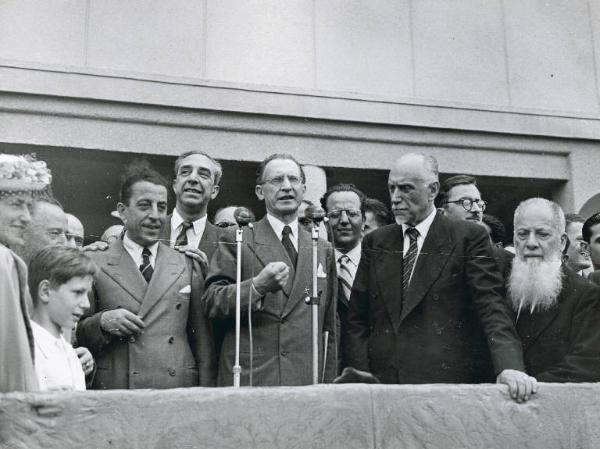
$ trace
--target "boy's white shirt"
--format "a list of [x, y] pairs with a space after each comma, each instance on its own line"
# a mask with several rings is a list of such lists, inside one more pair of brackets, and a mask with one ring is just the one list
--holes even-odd
[[73, 347], [65, 340], [61, 334], [59, 338], [54, 337], [51, 333], [32, 320], [31, 323], [35, 346], [35, 368], [41, 390], [86, 390], [85, 375], [78, 357]]

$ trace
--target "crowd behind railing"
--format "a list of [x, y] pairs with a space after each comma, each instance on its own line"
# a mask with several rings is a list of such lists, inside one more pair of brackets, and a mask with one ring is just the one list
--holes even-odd
[[[460, 174], [440, 183], [437, 160], [425, 154], [404, 154], [392, 165], [388, 178], [391, 212], [382, 202], [367, 197], [351, 183], [330, 186], [318, 205], [304, 199], [307, 178], [301, 165], [289, 154], [273, 154], [259, 164], [254, 191], [268, 213], [257, 221], [248, 209], [231, 206], [218, 210], [211, 224], [207, 217], [208, 204], [218, 195], [223, 172], [219, 162], [202, 151], [191, 151], [176, 158], [173, 182], [168, 182], [145, 161], [135, 161], [124, 170], [115, 216], [122, 222], [107, 229], [100, 240], [84, 246], [84, 225], [52, 196], [50, 169], [30, 155], [0, 155], [0, 392], [16, 391], [206, 387], [232, 385], [237, 372], [242, 386], [308, 385], [314, 382], [312, 339], [318, 333], [318, 381], [328, 383], [503, 383], [517, 402], [529, 400], [539, 389], [537, 382], [595, 382], [600, 380], [600, 286], [600, 213], [587, 218], [565, 213], [556, 203], [535, 196], [520, 203], [514, 213], [514, 240], [508, 243], [504, 224], [489, 214], [474, 177]], [[318, 304], [318, 329], [312, 327], [312, 309], [306, 301]], [[240, 299], [241, 324], [236, 344], [236, 301]], [[167, 211], [168, 191], [173, 190], [177, 201], [173, 211]], [[315, 221], [320, 213], [326, 216], [320, 239]], [[239, 288], [238, 281], [238, 246], [241, 250]], [[315, 269], [317, 297], [312, 296]]]

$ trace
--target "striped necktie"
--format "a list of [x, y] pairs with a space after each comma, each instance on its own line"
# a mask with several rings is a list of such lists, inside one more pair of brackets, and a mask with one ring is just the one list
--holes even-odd
[[298, 254], [291, 240], [290, 235], [292, 231], [289, 225], [285, 225], [282, 231], [282, 243], [291, 260], [294, 267], [296, 267]]
[[416, 259], [417, 259], [418, 253], [417, 239], [419, 235], [419, 231], [415, 227], [410, 227], [406, 229], [406, 233], [409, 237], [410, 242], [408, 252], [404, 255], [403, 266], [403, 277], [402, 286], [403, 294], [405, 293], [409, 285], [410, 280]]
[[338, 257], [338, 278], [344, 294], [347, 300], [349, 301], [351, 294], [351, 290], [353, 282], [353, 277], [349, 268], [348, 263], [350, 262], [350, 258], [345, 254]]
[[142, 252], [142, 256], [143, 260], [139, 268], [144, 279], [149, 283], [151, 279], [153, 274], [153, 270], [152, 266], [150, 262], [150, 258], [151, 252], [148, 247], [144, 247]]
[[174, 246], [187, 246], [188, 244], [187, 234], [187, 230], [191, 228], [193, 224], [187, 221], [183, 221], [181, 225], [181, 229], [179, 234], [176, 239]]

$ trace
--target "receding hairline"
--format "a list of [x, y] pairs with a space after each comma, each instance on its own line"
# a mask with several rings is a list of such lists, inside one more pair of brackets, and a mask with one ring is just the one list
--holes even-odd
[[528, 210], [532, 208], [544, 208], [549, 211], [552, 217], [552, 227], [561, 234], [566, 233], [565, 217], [561, 207], [555, 202], [543, 198], [535, 197], [522, 201], [517, 207], [514, 214], [513, 225], [516, 230], [518, 221], [523, 214]]
[[424, 181], [439, 181], [439, 169], [437, 160], [433, 156], [422, 153], [409, 153], [399, 157], [395, 160], [390, 172], [389, 176], [391, 176], [393, 172], [404, 164], [417, 161], [421, 162], [422, 173], [414, 174]]

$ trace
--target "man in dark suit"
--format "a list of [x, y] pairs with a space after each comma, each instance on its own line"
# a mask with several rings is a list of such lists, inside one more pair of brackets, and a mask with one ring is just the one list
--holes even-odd
[[204, 279], [198, 262], [157, 241], [166, 218], [167, 186], [160, 176], [145, 164], [130, 166], [121, 189], [121, 202], [116, 206], [126, 224], [123, 238], [117, 240], [105, 251], [93, 252], [90, 256], [100, 268], [95, 277], [88, 310], [77, 326], [77, 342], [91, 350], [96, 360], [97, 368], [93, 383], [94, 389], [171, 388], [214, 385], [216, 369], [213, 342], [209, 323], [202, 312], [200, 303]]
[[[330, 240], [334, 247], [338, 284], [338, 296], [337, 307], [342, 339], [347, 327], [347, 316], [352, 286], [361, 257], [361, 236], [365, 218], [364, 211], [365, 195], [352, 184], [337, 184], [327, 190], [320, 201], [323, 208], [326, 212], [329, 219]], [[345, 365], [343, 359], [341, 365]]]
[[[262, 386], [302, 385], [312, 383], [312, 330], [311, 307], [304, 303], [312, 288], [312, 236], [298, 225], [297, 212], [305, 191], [305, 174], [298, 162], [291, 155], [275, 154], [264, 160], [259, 166], [255, 191], [258, 198], [266, 203], [267, 215], [254, 224], [253, 230], [244, 229], [241, 290], [242, 306], [240, 366], [242, 370], [241, 385], [249, 385], [251, 372], [253, 385]], [[225, 333], [219, 362], [218, 385], [232, 385], [235, 347], [236, 261], [235, 230], [231, 229], [224, 233], [210, 266], [203, 302], [206, 312], [211, 319], [223, 320], [226, 324]], [[318, 242], [318, 261], [317, 278], [320, 295], [318, 331], [320, 340], [319, 377], [324, 373], [325, 382], [333, 380], [337, 370], [336, 337], [336, 288], [335, 265], [331, 245], [321, 238]], [[253, 341], [249, 339], [248, 311], [251, 311]], [[325, 332], [328, 333], [326, 362], [323, 370]]]
[[205, 268], [216, 249], [219, 236], [219, 229], [207, 220], [208, 203], [218, 195], [222, 173], [222, 168], [220, 163], [202, 151], [194, 150], [180, 155], [175, 162], [175, 178], [173, 184], [173, 188], [176, 198], [176, 205], [171, 215], [167, 217], [166, 225], [161, 235], [161, 239], [172, 247], [191, 250], [200, 250], [188, 255], [196, 256]]
[[398, 159], [389, 174], [388, 185], [393, 211], [398, 224], [386, 226], [367, 235], [363, 241], [361, 261], [353, 286], [348, 317], [348, 332], [345, 349], [348, 365], [363, 371], [369, 371], [384, 383], [468, 383], [477, 381], [477, 338], [481, 327], [489, 345], [498, 382], [506, 383], [513, 398], [519, 401], [528, 399], [537, 389], [534, 379], [525, 374], [521, 345], [503, 297], [503, 283], [496, 264], [492, 259], [489, 237], [483, 227], [466, 222], [459, 222], [435, 213], [434, 200], [439, 190], [437, 161], [432, 157], [419, 154], [407, 154]]
[[600, 382], [600, 288], [576, 273], [560, 261], [567, 239], [564, 214], [557, 204], [542, 198], [532, 198], [521, 203], [515, 211], [515, 235], [514, 239], [516, 254], [512, 267], [509, 283], [510, 297], [515, 314], [516, 326], [523, 343], [523, 351], [527, 372], [543, 382]]

